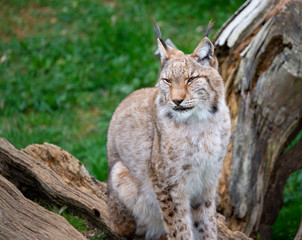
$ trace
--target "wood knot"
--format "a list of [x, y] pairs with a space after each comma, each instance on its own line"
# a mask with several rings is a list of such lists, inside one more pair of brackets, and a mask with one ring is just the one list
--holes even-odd
[[98, 217], [100, 217], [100, 212], [96, 209], [93, 210], [95, 216]]

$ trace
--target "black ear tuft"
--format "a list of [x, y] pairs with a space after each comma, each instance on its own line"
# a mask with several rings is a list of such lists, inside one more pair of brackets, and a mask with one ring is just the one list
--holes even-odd
[[158, 38], [165, 49], [167, 49], [167, 45], [166, 44], [162, 39], [161, 33], [159, 28], [155, 21], [154, 17], [152, 15], [152, 19], [155, 30], [158, 37]]
[[208, 37], [210, 33], [211, 29], [213, 25], [213, 21], [211, 19], [210, 22], [209, 22], [205, 33], [205, 37]]

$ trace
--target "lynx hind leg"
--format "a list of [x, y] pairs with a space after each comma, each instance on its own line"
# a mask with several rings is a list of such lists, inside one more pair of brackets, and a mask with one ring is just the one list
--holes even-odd
[[216, 210], [216, 206], [214, 194], [209, 192], [205, 194], [202, 197], [193, 199], [191, 203], [192, 214], [193, 230], [195, 239], [206, 240], [216, 240], [217, 238], [217, 227]]
[[135, 182], [131, 176], [129, 171], [125, 165], [119, 160], [112, 168], [109, 175], [108, 182], [108, 200], [109, 212], [111, 220], [111, 226], [114, 231], [120, 235], [128, 238], [134, 235], [136, 230], [136, 223], [131, 211], [132, 207], [137, 196], [137, 186]]
[[122, 236], [129, 238], [134, 235], [135, 231], [135, 223], [134, 219], [131, 214], [123, 203], [118, 200], [116, 194], [111, 191], [108, 198], [108, 204], [110, 217], [111, 225], [112, 230], [116, 233]]

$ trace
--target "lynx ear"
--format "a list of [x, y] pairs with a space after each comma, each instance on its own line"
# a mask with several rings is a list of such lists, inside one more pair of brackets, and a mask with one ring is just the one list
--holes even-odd
[[163, 60], [167, 60], [169, 57], [168, 50], [169, 52], [168, 45], [161, 39], [159, 38], [157, 39], [158, 43], [158, 48], [160, 55], [160, 59]]
[[214, 54], [214, 47], [210, 40], [206, 37], [201, 40], [201, 41], [192, 54], [192, 57], [196, 58], [197, 61], [201, 64], [207, 66], [211, 66], [217, 69], [218, 67], [216, 58]]

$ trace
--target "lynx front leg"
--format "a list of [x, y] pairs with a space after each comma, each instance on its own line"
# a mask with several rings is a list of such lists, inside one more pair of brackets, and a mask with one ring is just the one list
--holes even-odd
[[188, 200], [184, 194], [182, 195], [178, 189], [174, 189], [170, 191], [158, 191], [157, 194], [161, 211], [163, 216], [164, 223], [167, 234], [168, 240], [193, 240], [193, 234], [191, 226], [192, 226], [190, 215], [190, 209]]
[[191, 203], [192, 213], [192, 217], [194, 229], [194, 235], [196, 240], [216, 240], [217, 238], [217, 227], [216, 212], [215, 195], [215, 191], [213, 190], [208, 190], [204, 191], [203, 196], [198, 198], [193, 199]]

